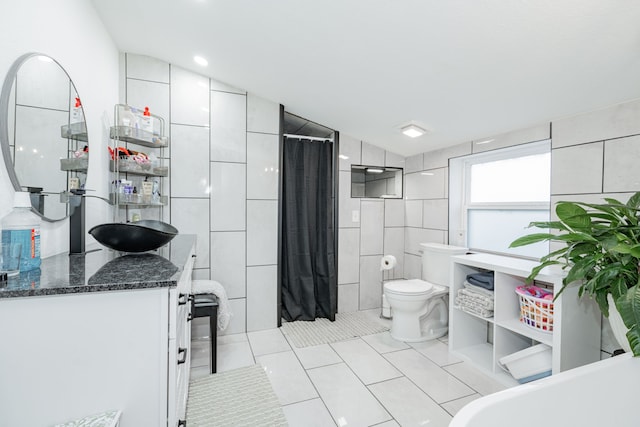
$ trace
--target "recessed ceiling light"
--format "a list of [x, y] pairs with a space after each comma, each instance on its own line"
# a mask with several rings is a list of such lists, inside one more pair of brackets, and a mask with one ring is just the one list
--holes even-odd
[[340, 159], [347, 160], [350, 158], [348, 156], [341, 154], [338, 156]]
[[489, 139], [485, 140], [478, 141], [474, 144], [479, 145], [486, 144], [490, 143], [494, 141], [494, 139]]
[[433, 176], [436, 175], [432, 172], [421, 172], [421, 175], [429, 176]]
[[199, 65], [205, 67], [208, 65], [208, 61], [204, 58], [196, 55], [193, 59], [194, 59], [194, 63], [195, 62]]
[[413, 124], [411, 124], [401, 128], [402, 133], [407, 136], [413, 138], [419, 137], [425, 134], [426, 132], [427, 131]]

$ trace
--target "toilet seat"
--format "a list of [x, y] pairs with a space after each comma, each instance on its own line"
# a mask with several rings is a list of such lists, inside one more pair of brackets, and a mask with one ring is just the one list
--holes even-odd
[[396, 295], [411, 296], [426, 296], [432, 294], [435, 290], [434, 285], [423, 280], [415, 279], [409, 280], [400, 280], [388, 282], [384, 284], [385, 291]]

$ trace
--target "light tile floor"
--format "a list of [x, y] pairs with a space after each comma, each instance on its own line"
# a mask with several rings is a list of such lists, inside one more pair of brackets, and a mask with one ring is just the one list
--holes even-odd
[[[277, 328], [244, 334], [224, 335], [218, 337], [218, 372], [258, 364], [264, 367], [291, 427], [396, 426], [427, 425], [431, 427], [447, 426], [455, 413], [472, 400], [506, 387], [449, 353], [446, 338], [420, 343], [407, 343], [396, 341], [386, 332], [334, 343], [302, 348], [294, 347]], [[209, 375], [209, 340], [200, 338], [203, 325], [194, 324], [192, 345], [191, 378]], [[371, 318], [388, 325], [390, 321], [379, 318], [379, 310], [368, 310]]]

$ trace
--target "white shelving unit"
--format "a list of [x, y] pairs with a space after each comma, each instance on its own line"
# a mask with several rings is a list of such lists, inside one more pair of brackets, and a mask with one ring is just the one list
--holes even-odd
[[[474, 365], [507, 385], [518, 384], [498, 363], [500, 358], [542, 342], [552, 347], [552, 374], [600, 360], [601, 315], [597, 305], [586, 297], [578, 298], [578, 286], [571, 286], [564, 290], [554, 302], [553, 332], [540, 331], [520, 322], [520, 309], [516, 287], [523, 284], [536, 262], [511, 257], [477, 253], [453, 257], [450, 292], [449, 347], [451, 352]], [[482, 271], [494, 271], [494, 317], [486, 318], [464, 311], [455, 305], [455, 296], [468, 275]], [[562, 286], [562, 270], [554, 271], [545, 268], [536, 279], [536, 283], [551, 288], [556, 296]]]
[[[129, 221], [129, 208], [139, 209], [154, 208], [158, 209], [157, 219], [163, 220], [162, 208], [168, 204], [169, 197], [164, 194], [163, 178], [169, 177], [168, 159], [165, 149], [169, 147], [169, 138], [164, 135], [165, 122], [162, 117], [152, 114], [148, 116], [153, 130], [143, 128], [139, 122], [142, 117], [142, 109], [123, 104], [116, 104], [114, 113], [115, 125], [110, 127], [111, 149], [114, 154], [109, 163], [109, 168], [112, 178], [112, 188], [110, 192], [110, 201], [117, 207], [114, 220]], [[131, 156], [121, 156], [118, 148], [123, 148], [129, 151], [144, 152], [148, 156], [153, 152], [157, 160], [155, 163], [138, 164]], [[157, 181], [157, 191], [161, 194], [143, 195], [142, 181], [149, 179]], [[130, 180], [136, 189], [136, 194], [123, 194], [121, 187], [114, 185], [123, 179]], [[142, 215], [146, 218], [150, 215]]]

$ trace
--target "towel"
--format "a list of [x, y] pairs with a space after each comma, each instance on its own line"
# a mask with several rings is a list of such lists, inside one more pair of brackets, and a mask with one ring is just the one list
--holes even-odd
[[488, 271], [488, 272], [484, 272], [471, 274], [467, 275], [466, 279], [470, 283], [474, 285], [482, 287], [489, 290], [494, 290], [494, 271]]
[[225, 289], [219, 282], [211, 280], [192, 280], [191, 292], [194, 294], [214, 294], [218, 299], [219, 306], [218, 307], [218, 311], [217, 326], [219, 330], [224, 331], [228, 326], [232, 313], [230, 309]]
[[489, 290], [482, 287], [478, 286], [472, 284], [467, 281], [464, 281], [463, 284], [465, 288], [483, 295], [493, 298], [494, 294], [494, 290]]

